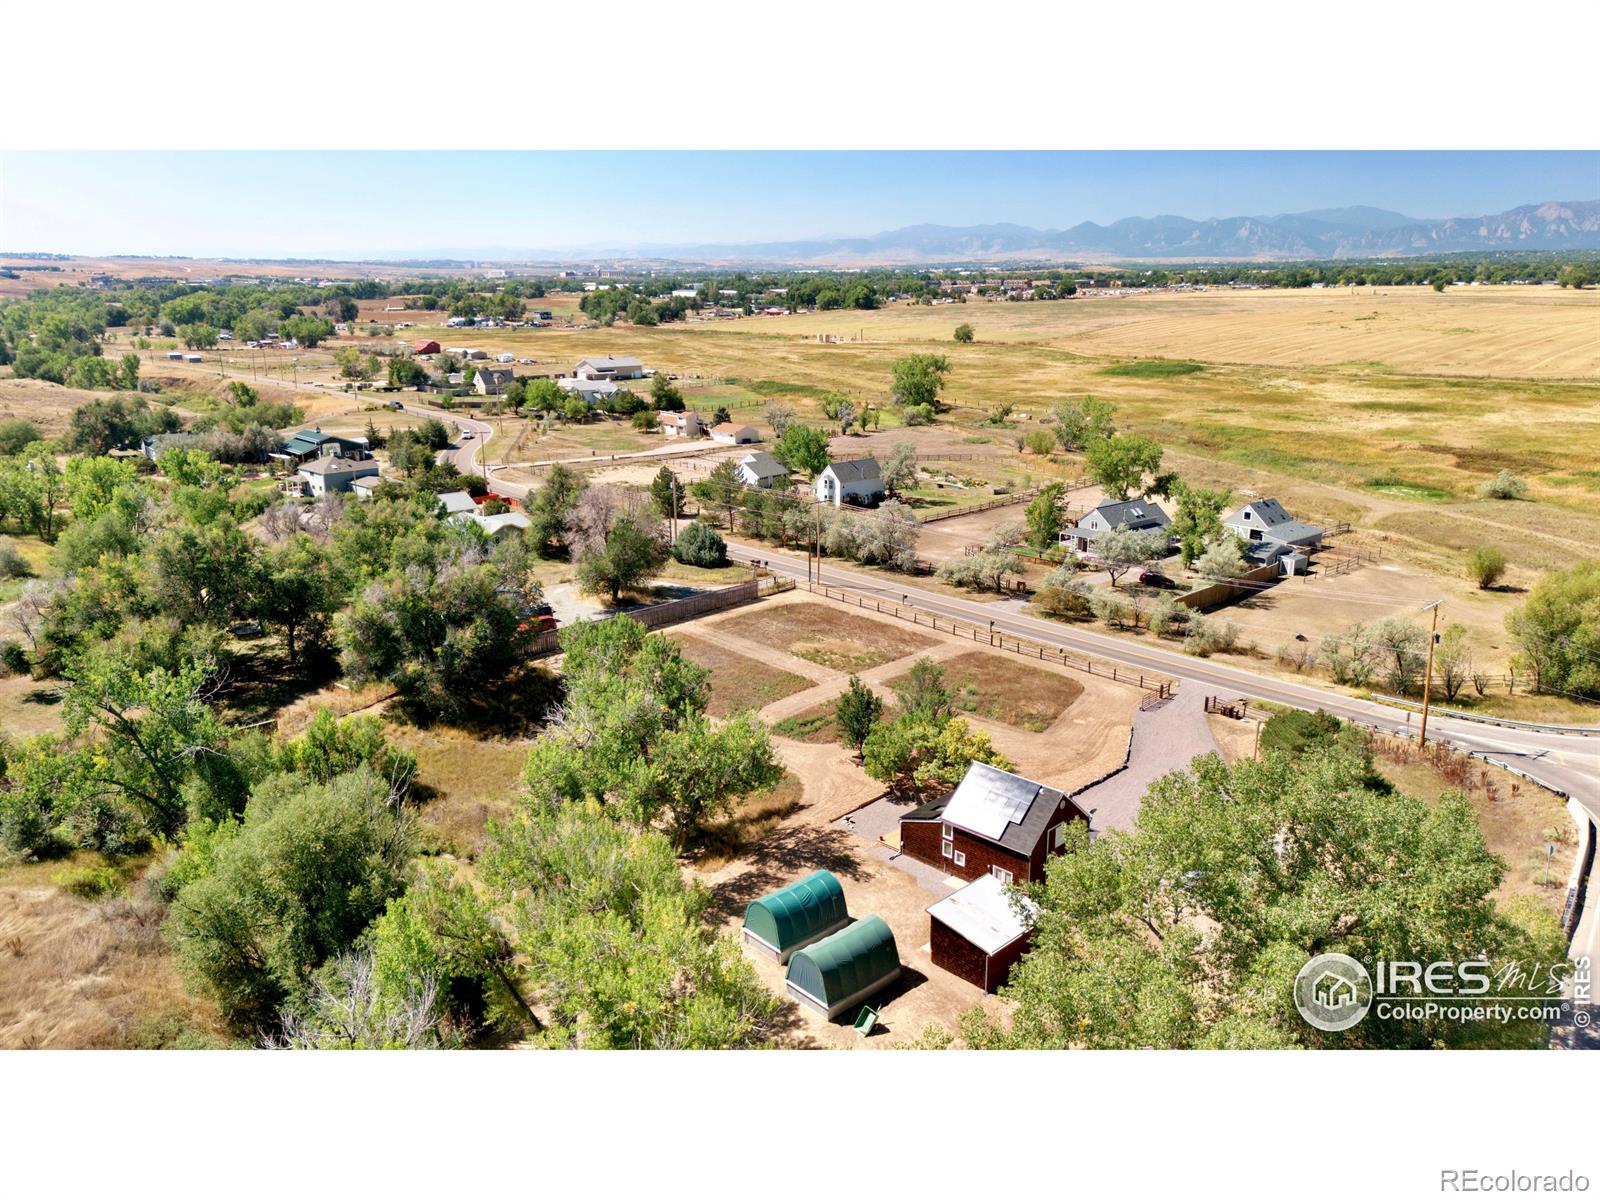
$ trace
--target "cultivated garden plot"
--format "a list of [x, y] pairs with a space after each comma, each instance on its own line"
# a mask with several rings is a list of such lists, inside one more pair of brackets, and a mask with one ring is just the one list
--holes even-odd
[[932, 638], [897, 623], [885, 622], [809, 600], [767, 605], [719, 621], [718, 627], [749, 640], [760, 642], [835, 671], [856, 672], [868, 670], [935, 644]]

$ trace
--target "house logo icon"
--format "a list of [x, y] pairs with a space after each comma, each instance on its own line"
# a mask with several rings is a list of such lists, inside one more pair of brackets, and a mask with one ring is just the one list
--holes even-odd
[[1316, 956], [1309, 960], [1297, 974], [1294, 985], [1294, 995], [1296, 1006], [1303, 1018], [1314, 1027], [1327, 1032], [1338, 1032], [1352, 1027], [1365, 1017], [1372, 1001], [1372, 983], [1366, 968], [1358, 961], [1346, 955], [1331, 953]]

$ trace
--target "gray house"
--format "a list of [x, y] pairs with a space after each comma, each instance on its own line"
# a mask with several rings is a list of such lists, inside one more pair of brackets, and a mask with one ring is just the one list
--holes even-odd
[[757, 451], [747, 455], [738, 463], [737, 472], [745, 486], [766, 489], [787, 487], [789, 476], [787, 468], [767, 451]]
[[1253, 501], [1223, 518], [1223, 526], [1244, 540], [1253, 558], [1276, 558], [1290, 548], [1313, 549], [1321, 547], [1323, 528], [1294, 519], [1276, 499], [1266, 498]]
[[601, 357], [585, 358], [576, 364], [572, 373], [577, 379], [610, 380], [642, 378], [646, 372], [639, 358], [607, 355]]
[[510, 368], [494, 368], [484, 367], [477, 370], [474, 379], [474, 389], [481, 395], [499, 395], [514, 381], [514, 371]]
[[871, 505], [882, 499], [887, 493], [881, 478], [880, 468], [875, 458], [865, 458], [831, 463], [818, 474], [814, 483], [814, 489], [817, 500], [838, 507], [843, 504]]
[[379, 476], [380, 470], [378, 463], [371, 459], [360, 460], [332, 455], [300, 464], [297, 473], [304, 493], [316, 497], [332, 492], [349, 492], [355, 479]]
[[621, 390], [618, 384], [604, 380], [563, 377], [556, 382], [563, 390], [577, 394], [586, 404], [592, 407], [603, 403]]
[[1123, 526], [1139, 532], [1150, 532], [1164, 530], [1171, 524], [1168, 516], [1159, 505], [1147, 498], [1126, 501], [1106, 500], [1091, 510], [1073, 526], [1064, 528], [1059, 535], [1059, 542], [1081, 553], [1090, 551], [1094, 541], [1103, 534]]

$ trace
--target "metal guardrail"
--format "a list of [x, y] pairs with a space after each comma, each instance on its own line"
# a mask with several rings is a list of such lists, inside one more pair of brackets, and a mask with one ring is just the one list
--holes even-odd
[[[1600, 736], [1600, 727], [1590, 726], [1565, 726], [1523, 721], [1490, 716], [1437, 706], [1431, 706], [1430, 711], [1433, 715], [1529, 731], [1586, 736]], [[1372, 698], [1376, 701], [1415, 711], [1421, 711], [1420, 702], [1384, 694], [1373, 694]]]

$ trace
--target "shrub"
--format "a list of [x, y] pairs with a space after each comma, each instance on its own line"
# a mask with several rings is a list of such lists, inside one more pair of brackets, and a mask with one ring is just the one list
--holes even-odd
[[10, 579], [27, 577], [31, 572], [27, 562], [9, 539], [0, 539], [0, 579]]
[[57, 872], [52, 878], [52, 882], [73, 895], [86, 899], [97, 899], [121, 890], [122, 882], [119, 872], [109, 867], [80, 867]]
[[1474, 581], [1481, 590], [1493, 587], [1503, 576], [1507, 565], [1505, 555], [1496, 547], [1486, 546], [1475, 549], [1468, 555], [1466, 569], [1468, 578]]
[[1203, 657], [1213, 653], [1231, 650], [1237, 645], [1240, 629], [1235, 622], [1207, 617], [1195, 612], [1190, 618], [1183, 648], [1188, 652]]
[[1526, 493], [1526, 482], [1507, 469], [1501, 469], [1495, 477], [1479, 485], [1476, 494], [1481, 498], [1488, 499], [1511, 500], [1522, 499]]
[[1048, 456], [1055, 447], [1056, 439], [1051, 431], [1043, 429], [1035, 429], [1027, 432], [1022, 439], [1023, 447], [1027, 452], [1042, 456]]
[[686, 565], [711, 568], [725, 566], [728, 562], [726, 543], [723, 537], [711, 526], [698, 520], [686, 526], [673, 544], [671, 550], [673, 556], [677, 561]]
[[1151, 631], [1159, 636], [1164, 636], [1180, 630], [1187, 623], [1190, 613], [1186, 607], [1178, 603], [1172, 596], [1162, 595], [1156, 599], [1147, 612], [1147, 624]]
[[0, 674], [9, 675], [18, 675], [26, 673], [30, 670], [30, 659], [26, 650], [18, 641], [8, 640], [0, 643]]
[[902, 414], [905, 425], [910, 426], [918, 426], [933, 423], [935, 416], [935, 412], [932, 406], [927, 404], [914, 404], [905, 406]]
[[1140, 612], [1133, 603], [1118, 596], [1099, 594], [1090, 597], [1089, 604], [1095, 617], [1114, 629], [1121, 629], [1138, 626], [1140, 619]]

